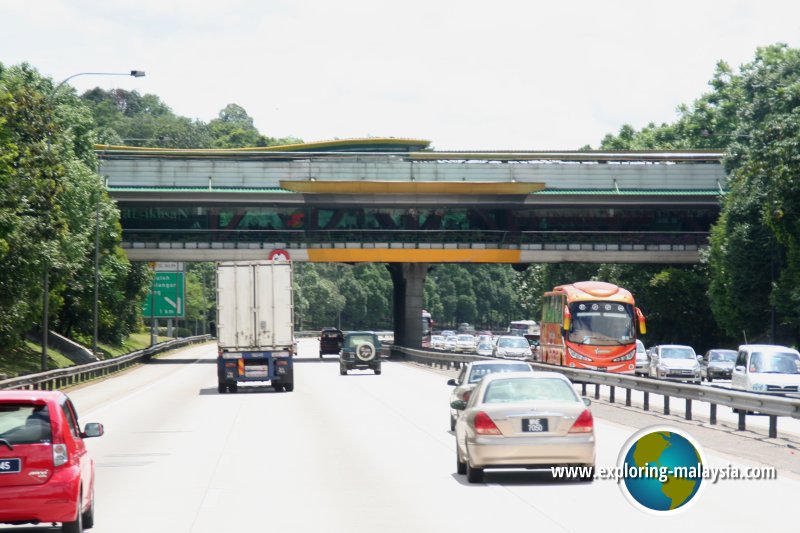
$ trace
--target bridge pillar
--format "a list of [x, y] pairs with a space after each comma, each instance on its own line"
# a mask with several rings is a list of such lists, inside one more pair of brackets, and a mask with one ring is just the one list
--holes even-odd
[[428, 268], [428, 263], [391, 263], [387, 265], [393, 281], [394, 340], [397, 345], [410, 348], [421, 348], [422, 334], [422, 316], [424, 283]]

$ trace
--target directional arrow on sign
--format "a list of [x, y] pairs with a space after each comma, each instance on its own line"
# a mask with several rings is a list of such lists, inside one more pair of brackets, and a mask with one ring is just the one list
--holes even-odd
[[165, 302], [174, 308], [175, 308], [177, 313], [180, 314], [181, 308], [181, 298], [177, 298], [177, 302], [176, 302], [165, 296], [164, 299]]

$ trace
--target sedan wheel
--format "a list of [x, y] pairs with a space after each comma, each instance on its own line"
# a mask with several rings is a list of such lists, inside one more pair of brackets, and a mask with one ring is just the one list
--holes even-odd
[[482, 483], [484, 478], [484, 470], [481, 468], [475, 468], [470, 465], [468, 459], [465, 466], [465, 471], [467, 478], [468, 482], [473, 483]]
[[455, 430], [456, 421], [455, 416], [454, 418], [451, 414], [450, 419], [450, 430], [453, 431]]
[[457, 469], [456, 470], [458, 475], [465, 475], [467, 472], [467, 465], [461, 458], [461, 456], [458, 445], [457, 443], [456, 448]]
[[482, 483], [484, 478], [484, 469], [472, 467], [470, 463], [468, 449], [467, 450], [467, 456], [465, 459], [465, 472], [469, 483]]

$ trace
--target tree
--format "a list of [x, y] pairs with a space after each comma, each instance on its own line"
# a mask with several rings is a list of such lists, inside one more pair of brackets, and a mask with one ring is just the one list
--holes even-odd
[[213, 147], [224, 148], [267, 146], [267, 138], [260, 134], [253, 124], [253, 120], [242, 107], [236, 104], [228, 104], [224, 109], [220, 111], [218, 117], [209, 123], [209, 128], [214, 140]]
[[100, 176], [95, 172], [96, 160], [93, 149], [93, 123], [90, 115], [69, 86], [56, 86], [27, 65], [8, 68], [0, 66], [0, 150], [0, 278], [0, 347], [13, 346], [36, 324], [41, 324], [44, 272], [48, 273], [50, 289], [48, 293], [50, 326], [58, 331], [73, 333], [78, 338], [91, 338], [94, 283], [94, 229], [99, 227], [101, 268], [100, 338], [118, 340], [135, 327], [138, 319], [129, 312], [140, 291], [136, 273], [119, 247], [120, 232], [119, 213], [104, 191]]
[[800, 295], [797, 288], [800, 281], [800, 184], [796, 178], [800, 173], [800, 118], [797, 111], [800, 106], [800, 51], [780, 44], [758, 49], [754, 61], [741, 67], [738, 75], [730, 74], [729, 93], [735, 113], [733, 139], [725, 163], [731, 174], [730, 192], [726, 195], [721, 217], [712, 234], [710, 261], [714, 277], [711, 293], [715, 313], [723, 326], [732, 335], [747, 330], [750, 339], [766, 335], [774, 304], [777, 313], [776, 322], [790, 327], [792, 340], [797, 341], [797, 329], [800, 324]]

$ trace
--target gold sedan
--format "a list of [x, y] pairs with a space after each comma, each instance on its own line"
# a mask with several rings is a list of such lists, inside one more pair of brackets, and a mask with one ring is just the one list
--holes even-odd
[[[569, 380], [561, 374], [552, 372], [490, 374], [484, 377], [470, 396], [468, 401], [458, 400], [452, 402], [450, 407], [463, 411], [457, 420], [455, 431], [457, 444], [457, 473], [466, 475], [469, 483], [483, 482], [484, 468], [545, 469], [556, 466], [570, 465], [590, 467], [593, 474], [595, 459], [595, 436], [592, 416], [588, 408], [589, 400], [580, 398]], [[589, 480], [594, 476], [588, 475], [584, 479]]]

